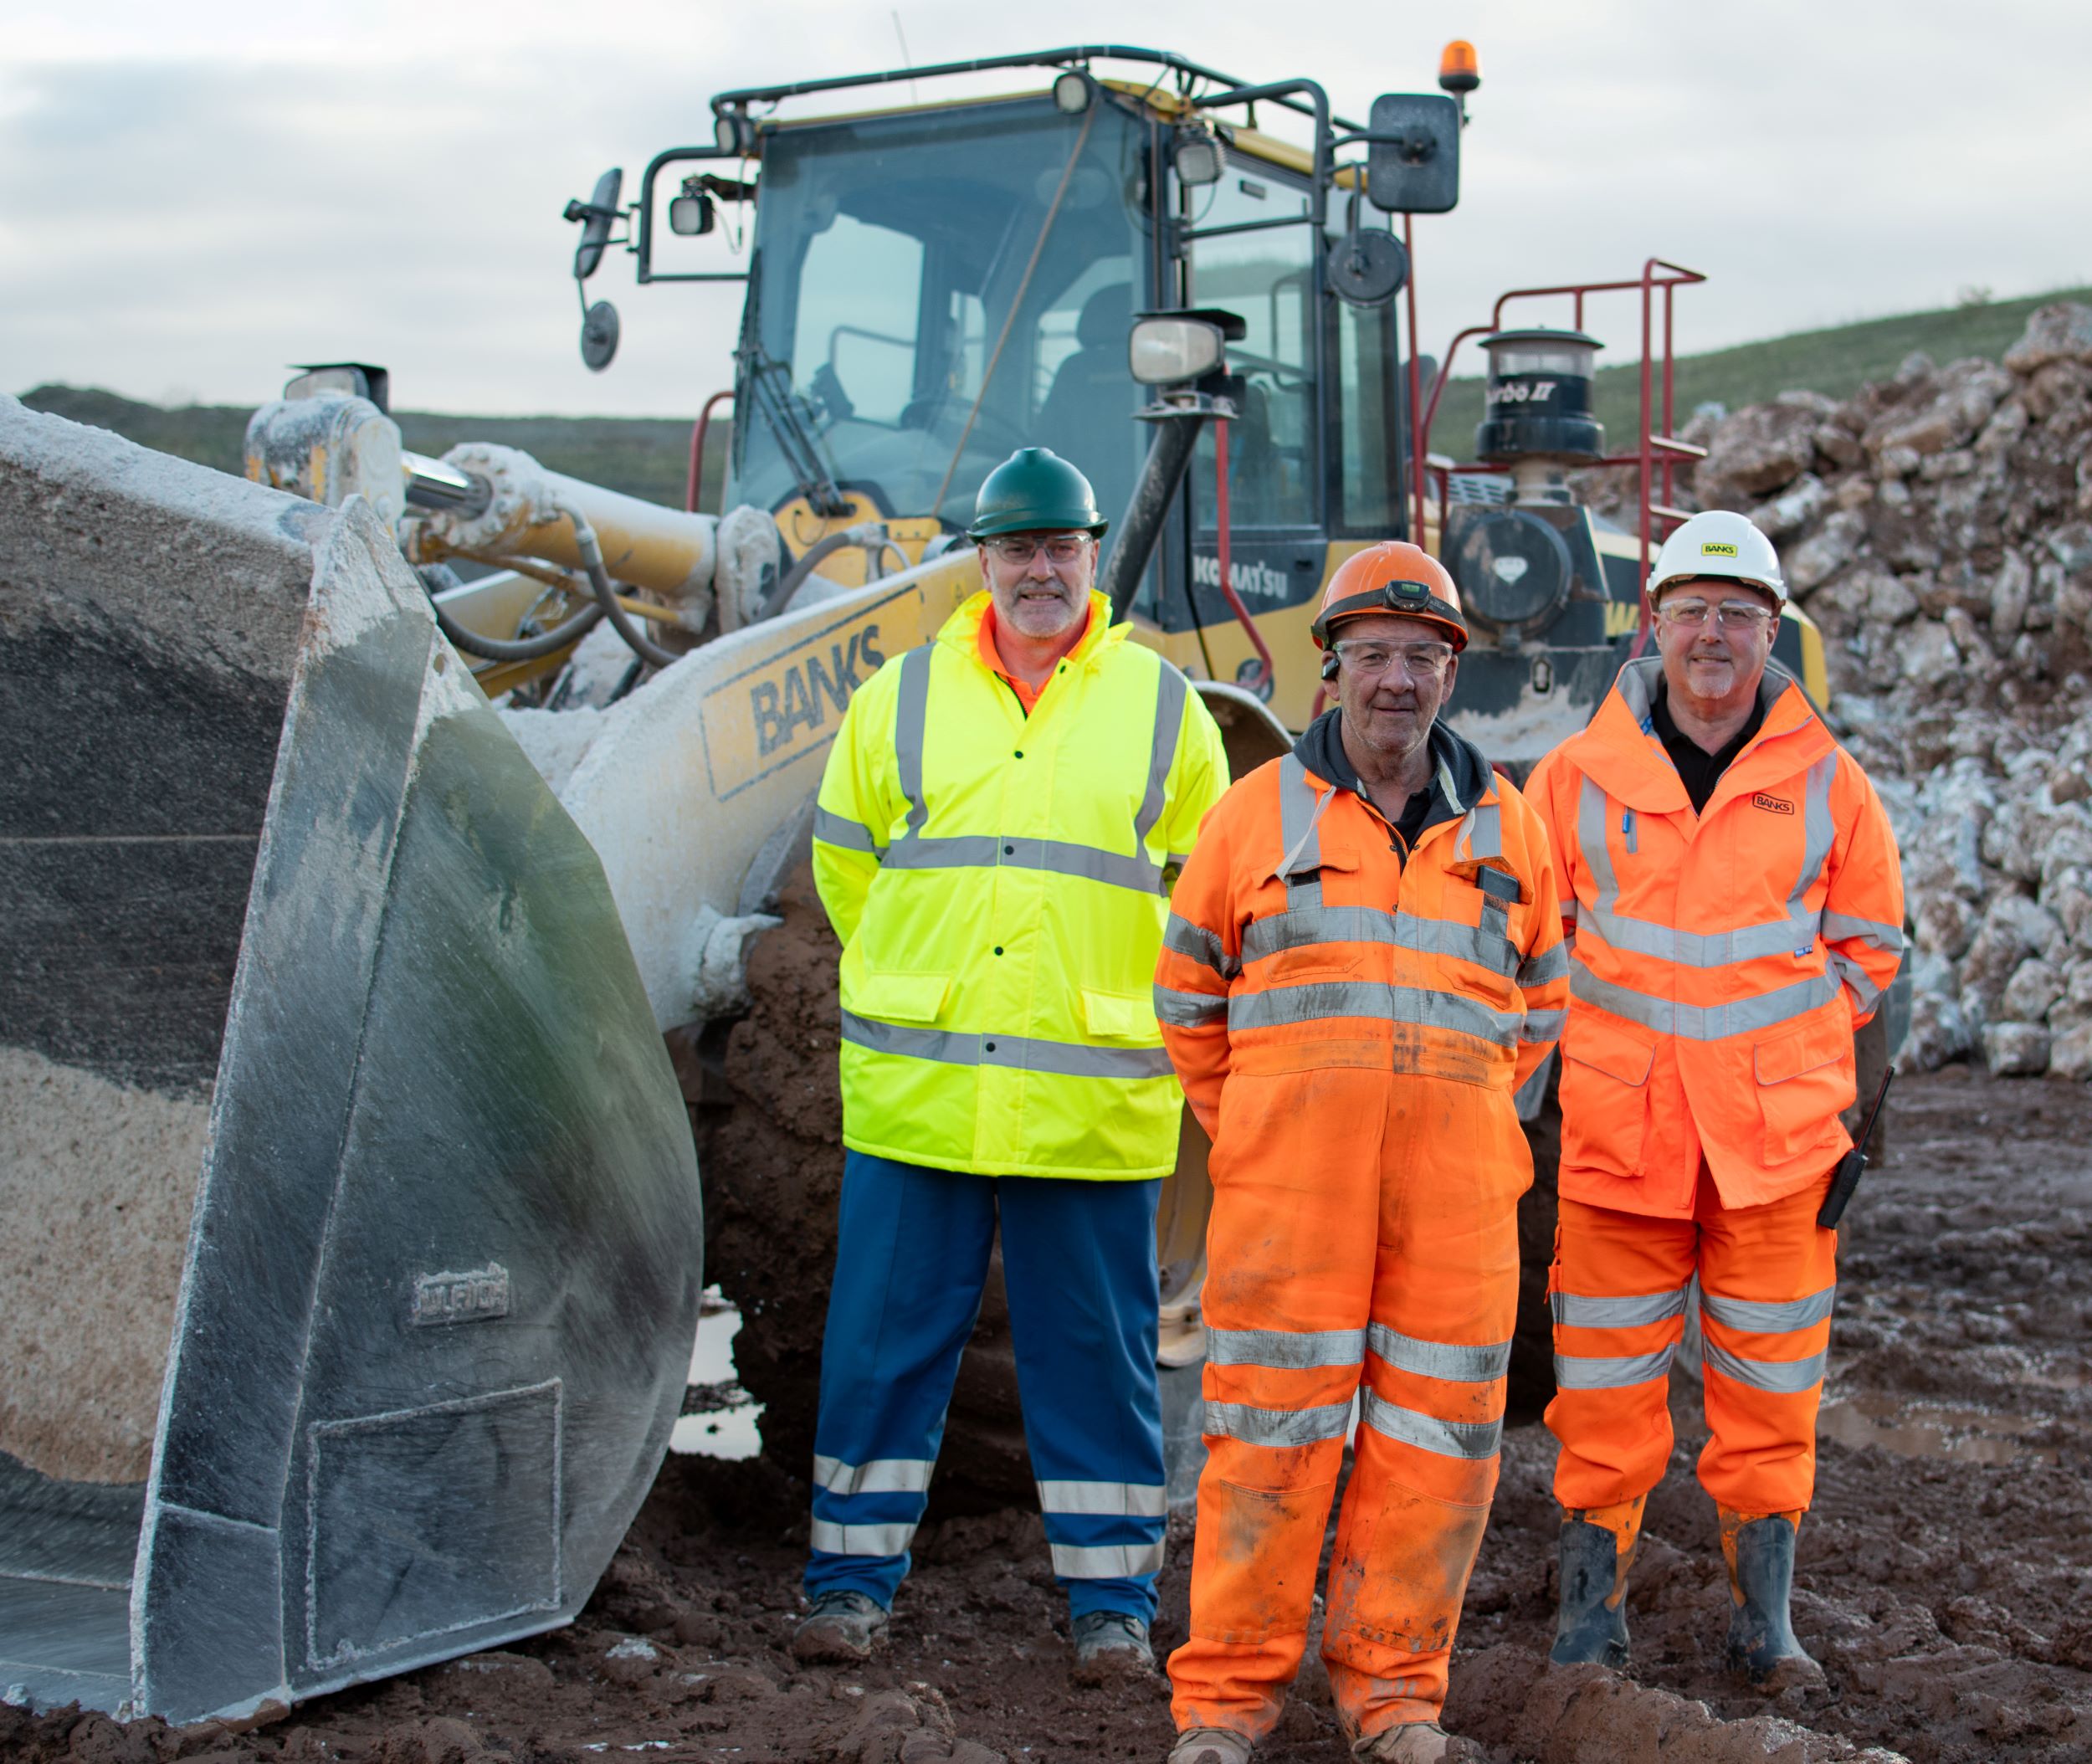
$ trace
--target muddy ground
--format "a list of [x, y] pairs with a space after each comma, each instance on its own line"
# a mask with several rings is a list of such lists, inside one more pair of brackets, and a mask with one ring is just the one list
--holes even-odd
[[[1655, 1498], [1629, 1602], [1635, 1655], [1628, 1674], [1543, 1670], [1552, 1598], [1551, 1439], [1533, 1425], [1508, 1433], [1502, 1488], [1466, 1609], [1448, 1723], [1490, 1745], [1494, 1759], [1732, 1764], [1895, 1756], [1926, 1763], [2092, 1760], [2092, 1092], [2057, 1081], [1997, 1081], [1956, 1069], [1898, 1084], [1890, 1164], [1871, 1177], [1849, 1220], [1817, 1505], [1802, 1535], [1797, 1628], [1828, 1668], [1828, 1689], [1773, 1705], [1728, 1678], [1719, 1659], [1726, 1602], [1710, 1508], [1691, 1479], [1695, 1389], [1674, 1387], [1682, 1439], [1671, 1477]], [[1035, 1514], [947, 1515], [926, 1526], [888, 1654], [864, 1671], [802, 1670], [789, 1658], [807, 1491], [787, 1466], [675, 1458], [582, 1621], [561, 1633], [326, 1700], [245, 1734], [0, 1710], [0, 1755], [93, 1764], [270, 1758], [429, 1764], [611, 1759], [876, 1761], [1160, 1760], [1171, 1735], [1161, 1683], [1080, 1691], [1067, 1683], [1068, 1646]], [[1260, 1761], [1337, 1761], [1346, 1755], [1313, 1667]], [[1183, 1633], [1189, 1531], [1179, 1520], [1156, 1635], [1165, 1645]]]

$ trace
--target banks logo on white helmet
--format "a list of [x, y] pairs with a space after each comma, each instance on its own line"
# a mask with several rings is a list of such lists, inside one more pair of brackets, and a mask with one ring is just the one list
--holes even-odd
[[1757, 587], [1784, 608], [1789, 596], [1772, 542], [1745, 515], [1730, 510], [1710, 510], [1689, 517], [1663, 543], [1650, 578], [1648, 592], [1654, 603], [1669, 586], [1695, 578], [1728, 579]]

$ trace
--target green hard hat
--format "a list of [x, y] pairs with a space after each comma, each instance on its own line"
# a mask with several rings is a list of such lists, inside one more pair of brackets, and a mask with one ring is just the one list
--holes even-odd
[[1021, 531], [1085, 530], [1101, 536], [1109, 524], [1098, 512], [1091, 485], [1079, 469], [1046, 448], [1031, 447], [1019, 449], [987, 476], [977, 492], [975, 518], [967, 536], [977, 540]]

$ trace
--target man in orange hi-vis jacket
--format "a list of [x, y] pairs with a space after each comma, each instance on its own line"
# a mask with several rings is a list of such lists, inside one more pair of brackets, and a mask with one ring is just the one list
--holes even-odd
[[1855, 1098], [1854, 1034], [1895, 976], [1902, 949], [1903, 894], [1895, 841], [1876, 791], [1770, 654], [1786, 593], [1773, 546], [1743, 515], [1714, 510], [1689, 520], [1663, 546], [1651, 582], [1660, 655], [1628, 663], [1589, 726], [1541, 761], [1528, 787], [1551, 832], [1572, 947], [1572, 1004], [1561, 1044], [1560, 1213], [1551, 1290], [1558, 1389], [1546, 1420], [1561, 1444], [1555, 1487], [1564, 1511], [1556, 1662], [1625, 1663], [1624, 1592], [1645, 1503], [1673, 1449], [1666, 1377], [1697, 1275], [1710, 1438], [1698, 1470], [1718, 1507], [1733, 1602], [1728, 1648], [1736, 1666], [1775, 1685], [1821, 1678], [1791, 1628], [1789, 1599], [1797, 1533], [1813, 1489], [1815, 1429], [1835, 1288], [1835, 1233], [1815, 1223], [1833, 1169], [1850, 1144], [1839, 1115]]
[[1357, 1756], [1428, 1764], [1475, 1755], [1437, 1726], [1460, 1607], [1495, 1487], [1517, 1282], [1516, 1204], [1532, 1175], [1512, 1095], [1559, 1034], [1567, 991], [1556, 881], [1540, 819], [1477, 749], [1436, 722], [1468, 635], [1451, 577], [1417, 546], [1393, 541], [1361, 551], [1331, 577], [1314, 632], [1339, 705], [1310, 726], [1291, 755], [1237, 782], [1208, 816], [1173, 897], [1154, 995], [1163, 1037], [1192, 1108], [1213, 1138], [1203, 1425], [1209, 1456], [1199, 1485], [1188, 1639], [1169, 1660], [1179, 1734], [1172, 1764], [1240, 1764], [1274, 1721], [1304, 1652], [1324, 1531], [1357, 1398], [1355, 1457], [1330, 1572], [1323, 1654]]

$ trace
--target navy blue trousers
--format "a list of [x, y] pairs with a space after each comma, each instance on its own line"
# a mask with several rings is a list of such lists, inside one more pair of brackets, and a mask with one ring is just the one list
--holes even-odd
[[841, 1201], [838, 1258], [824, 1336], [816, 1447], [811, 1558], [803, 1580], [808, 1597], [849, 1587], [889, 1606], [909, 1566], [909, 1546], [922, 1514], [961, 1356], [977, 1319], [998, 1221], [1025, 1431], [1056, 1575], [1077, 1618], [1102, 1609], [1152, 1618], [1167, 1513], [1156, 1356], [1159, 1300], [1154, 1238], [1160, 1182], [985, 1177], [925, 1168], [850, 1151]]

